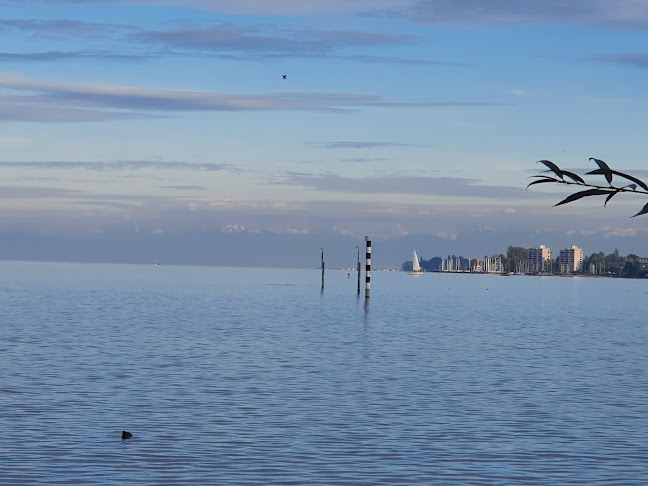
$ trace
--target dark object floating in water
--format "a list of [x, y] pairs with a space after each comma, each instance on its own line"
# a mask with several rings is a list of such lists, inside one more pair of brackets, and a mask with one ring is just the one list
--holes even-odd
[[126, 431], [122, 431], [121, 435], [121, 439], [123, 440], [127, 439], [132, 438], [132, 434], [131, 433]]

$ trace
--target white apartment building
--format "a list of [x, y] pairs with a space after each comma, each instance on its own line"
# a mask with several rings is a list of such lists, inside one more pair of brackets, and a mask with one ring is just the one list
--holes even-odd
[[572, 245], [571, 248], [560, 250], [560, 254], [558, 260], [559, 265], [561, 273], [570, 273], [582, 270], [583, 256], [583, 250], [576, 246]]
[[543, 245], [539, 245], [539, 248], [531, 248], [527, 249], [528, 255], [528, 272], [543, 272], [551, 270], [551, 250]]

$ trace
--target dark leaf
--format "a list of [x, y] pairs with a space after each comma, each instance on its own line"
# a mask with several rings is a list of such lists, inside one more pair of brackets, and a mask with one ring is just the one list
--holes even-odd
[[588, 189], [590, 190], [581, 191], [573, 194], [553, 206], [561, 205], [575, 201], [584, 197], [610, 194], [611, 191], [602, 189]]
[[599, 159], [593, 158], [592, 157], [588, 160], [594, 160], [601, 170], [607, 181], [607, 182], [611, 184], [612, 180], [612, 171], [607, 164], [603, 161]]
[[561, 179], [563, 178], [563, 172], [557, 165], [552, 162], [548, 160], [541, 160], [537, 162], [545, 165]]
[[[527, 177], [530, 178], [549, 179], [550, 179], [556, 182], [557, 183], [562, 183], [565, 181], [561, 181], [563, 180], [551, 176], [545, 175], [534, 175], [532, 176]], [[545, 172], [549, 172], [547, 171], [542, 171]]]
[[606, 199], [604, 203], [604, 206], [605, 208], [610, 199], [615, 195], [618, 194], [619, 191], [613, 191], [615, 192], [610, 192]]
[[589, 160], [593, 160], [600, 168], [607, 171], [611, 171], [611, 170], [607, 164], [603, 160], [590, 157]]
[[614, 174], [627, 179], [637, 184], [645, 190], [648, 191], [648, 185], [642, 181], [632, 176], [616, 171], [612, 170], [611, 172]]
[[648, 202], [642, 209], [642, 210], [633, 216], [631, 217], [635, 217], [640, 215], [647, 214], [648, 212]]
[[553, 183], [560, 182], [557, 180], [552, 178], [546, 177], [544, 179], [540, 179], [532, 182], [527, 185], [527, 189], [531, 186], [535, 184], [551, 182], [555, 182]]
[[562, 169], [562, 173], [572, 179], [573, 181], [578, 182], [584, 184], [585, 182], [581, 177], [574, 173], [569, 171], [563, 170]]
[[[642, 181], [630, 175], [613, 170], [609, 170], [611, 174], [614, 174], [632, 181], [641, 186], [644, 190], [648, 191], [648, 185]], [[606, 174], [605, 169], [601, 169], [599, 168], [586, 173], [588, 175], [601, 175]]]
[[606, 172], [602, 169], [596, 169], [586, 173], [586, 175], [601, 175], [605, 173]]

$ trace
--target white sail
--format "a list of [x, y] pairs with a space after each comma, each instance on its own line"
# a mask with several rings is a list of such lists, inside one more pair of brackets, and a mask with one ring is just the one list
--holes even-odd
[[420, 272], [421, 270], [417, 254], [415, 250], [414, 249], [413, 253], [412, 270], [415, 272]]

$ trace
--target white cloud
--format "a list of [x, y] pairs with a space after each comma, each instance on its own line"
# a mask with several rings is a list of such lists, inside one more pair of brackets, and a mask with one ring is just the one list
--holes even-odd
[[242, 232], [246, 231], [246, 227], [237, 223], [233, 224], [228, 224], [224, 226], [223, 231], [232, 233], [237, 232]]
[[238, 94], [181, 90], [150, 89], [127, 86], [96, 84], [80, 84], [31, 79], [14, 73], [0, 72], [0, 89], [16, 90], [20, 95], [0, 95], [0, 120], [15, 121], [60, 122], [84, 122], [114, 119], [160, 117], [162, 113], [179, 112], [228, 111], [277, 111], [286, 110], [309, 111], [346, 111], [360, 107], [415, 107], [485, 105], [484, 103], [410, 101], [412, 102], [391, 101], [380, 96], [357, 93], [333, 92], [283, 92], [252, 94]]
[[628, 228], [608, 227], [603, 228], [605, 236], [610, 237], [610, 236], [619, 237], [637, 237], [637, 230], [634, 228]]
[[456, 232], [438, 232], [437, 235], [438, 237], [443, 239], [452, 241], [456, 240], [457, 236], [458, 236]]
[[337, 226], [333, 226], [333, 231], [343, 236], [357, 236], [357, 233], [351, 230], [345, 228], [341, 228]]

